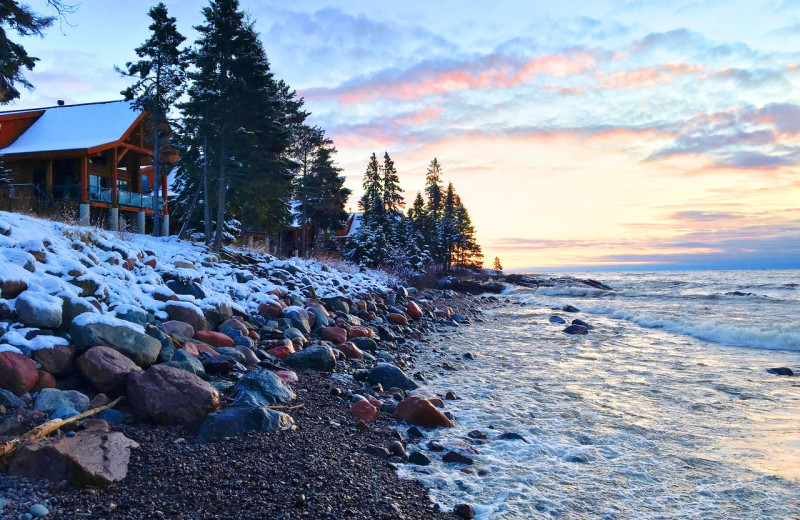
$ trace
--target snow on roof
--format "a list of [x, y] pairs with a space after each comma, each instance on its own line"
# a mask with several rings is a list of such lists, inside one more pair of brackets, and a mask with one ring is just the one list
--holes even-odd
[[80, 149], [85, 149], [114, 142], [120, 139], [141, 113], [132, 108], [131, 103], [124, 101], [55, 107], [47, 108], [35, 123], [10, 145], [0, 151], [0, 155]]
[[349, 238], [353, 237], [357, 231], [361, 226], [363, 221], [363, 212], [362, 212], [352, 214], [352, 224], [351, 224], [347, 234], [345, 236]]

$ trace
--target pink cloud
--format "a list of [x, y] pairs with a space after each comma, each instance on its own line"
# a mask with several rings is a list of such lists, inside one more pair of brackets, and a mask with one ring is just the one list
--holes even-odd
[[633, 87], [634, 88], [650, 88], [659, 84], [672, 82], [678, 77], [693, 74], [697, 74], [703, 71], [703, 67], [698, 65], [692, 65], [685, 63], [666, 63], [656, 67], [645, 67], [633, 70], [624, 70], [618, 71], [608, 74], [597, 72], [595, 76], [599, 83], [599, 89], [613, 89]]
[[459, 67], [447, 70], [423, 69], [409, 72], [404, 78], [388, 80], [371, 80], [356, 85], [339, 87], [332, 89], [311, 89], [304, 94], [310, 99], [334, 99], [345, 104], [356, 104], [380, 98], [419, 99], [434, 95], [465, 90], [482, 90], [510, 88], [523, 84], [539, 76], [565, 77], [580, 74], [592, 69], [596, 66], [596, 59], [589, 52], [578, 52], [566, 55], [560, 54], [538, 56], [520, 65], [502, 57], [492, 56], [484, 58], [474, 63], [463, 64]]

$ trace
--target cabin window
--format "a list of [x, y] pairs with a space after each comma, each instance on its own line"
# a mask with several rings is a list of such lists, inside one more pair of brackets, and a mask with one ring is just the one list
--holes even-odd
[[102, 188], [106, 188], [108, 183], [106, 177], [95, 175], [89, 175], [89, 185], [92, 187]]
[[122, 179], [118, 179], [117, 182], [117, 189], [119, 190], [123, 190], [128, 191], [128, 184], [129, 186], [128, 180]]
[[144, 194], [145, 193], [149, 191], [149, 177], [143, 175], [141, 178], [141, 190]]

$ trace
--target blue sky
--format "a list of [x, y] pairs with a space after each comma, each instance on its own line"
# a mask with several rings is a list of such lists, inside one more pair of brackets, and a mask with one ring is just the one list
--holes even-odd
[[[470, 210], [489, 261], [497, 254], [506, 266], [519, 269], [557, 266], [618, 268], [800, 267], [800, 66], [800, 1], [604, 1], [464, 2], [330, 2], [241, 1], [256, 23], [275, 72], [305, 97], [314, 119], [335, 140], [350, 187], [357, 192], [369, 153], [388, 150], [395, 160], [409, 200], [422, 187], [426, 164], [436, 156]], [[25, 46], [42, 60], [30, 77], [37, 90], [24, 94], [17, 107], [114, 99], [126, 84], [112, 69], [133, 58], [132, 49], [147, 37], [147, 2], [106, 2], [86, 0], [64, 25], [50, 29], [44, 39], [28, 39]], [[181, 30], [193, 41], [201, 2], [166, 1]], [[42, 0], [30, 3], [42, 10]]]

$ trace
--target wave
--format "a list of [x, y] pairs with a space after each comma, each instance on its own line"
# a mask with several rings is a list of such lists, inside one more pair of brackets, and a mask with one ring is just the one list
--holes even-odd
[[569, 286], [567, 287], [538, 287], [533, 290], [534, 295], [553, 296], [591, 297], [615, 296], [617, 291], [591, 288], [589, 287], [579, 287]]
[[583, 312], [598, 315], [604, 315], [614, 319], [620, 319], [634, 323], [646, 328], [659, 329], [673, 333], [686, 335], [712, 342], [726, 345], [773, 350], [781, 350], [800, 351], [800, 328], [797, 324], [777, 325], [762, 328], [734, 326], [717, 322], [674, 319], [637, 313], [614, 307], [596, 306], [582, 309]]

